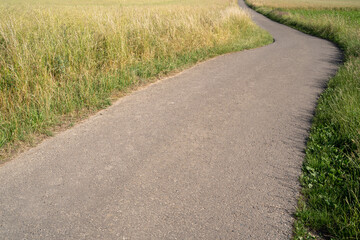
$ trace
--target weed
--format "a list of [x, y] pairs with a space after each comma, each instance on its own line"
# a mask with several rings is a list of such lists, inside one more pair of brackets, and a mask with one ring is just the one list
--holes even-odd
[[70, 0], [60, 1], [35, 1], [30, 5], [31, 1], [4, 1], [0, 5], [0, 156], [4, 156], [22, 142], [31, 142], [31, 137], [41, 134], [49, 135], [53, 127], [60, 124], [66, 116], [75, 119], [109, 105], [114, 96], [118, 96], [130, 89], [176, 70], [181, 69], [197, 62], [223, 53], [256, 47], [271, 42], [271, 37], [251, 22], [250, 17], [236, 6], [234, 1], [224, 0], [207, 0], [201, 3], [189, 0], [183, 1], [174, 1], [170, 4], [165, 1], [156, 1], [152, 2], [108, 0], [102, 1], [80, 0], [75, 2]]
[[[360, 137], [360, 12], [357, 3], [344, 9], [339, 1], [330, 1], [330, 5], [335, 3], [338, 8], [329, 8], [329, 6], [315, 5], [306, 2], [304, 7], [304, 1], [291, 2], [292, 6], [279, 4], [271, 0], [265, 1], [247, 0], [255, 9], [276, 20], [308, 33], [331, 40], [340, 46], [344, 51], [345, 61], [334, 78], [329, 81], [328, 88], [324, 91], [319, 100], [306, 150], [306, 155], [301, 179], [303, 199], [300, 199], [297, 214], [297, 220], [294, 227], [295, 239], [311, 239], [312, 235], [310, 231], [316, 232], [320, 236], [327, 239], [360, 239], [360, 233]], [[278, 15], [278, 11], [288, 12], [286, 15]]]

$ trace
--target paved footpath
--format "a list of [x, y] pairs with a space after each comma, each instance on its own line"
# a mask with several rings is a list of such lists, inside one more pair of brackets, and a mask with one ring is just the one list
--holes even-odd
[[71, 129], [57, 135], [0, 167], [0, 239], [208, 239], [290, 239], [292, 232], [293, 215], [299, 192], [298, 178], [301, 172], [305, 143], [316, 101], [330, 76], [335, 73], [340, 57], [340, 52], [333, 44], [304, 34], [268, 20], [257, 13], [251, 12], [256, 23], [270, 32], [276, 43], [261, 48], [221, 56], [198, 65], [176, 76], [159, 82], [123, 98], [110, 107]]

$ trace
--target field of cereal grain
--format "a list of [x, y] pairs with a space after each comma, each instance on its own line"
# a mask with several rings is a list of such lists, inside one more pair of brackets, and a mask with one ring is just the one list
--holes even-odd
[[25, 145], [35, 144], [38, 136], [51, 135], [54, 127], [73, 122], [85, 117], [97, 110], [106, 107], [118, 96], [167, 74], [186, 68], [198, 62], [224, 53], [257, 47], [272, 42], [271, 37], [252, 22], [247, 14], [241, 10], [233, 0], [207, 0], [199, 2], [194, 0], [175, 1], [157, 0], [107, 0], [103, 1], [93, 0], [64, 0], [60, 2], [53, 0], [30, 1], [20, 0], [1, 0], [0, 5], [0, 156], [3, 158]]

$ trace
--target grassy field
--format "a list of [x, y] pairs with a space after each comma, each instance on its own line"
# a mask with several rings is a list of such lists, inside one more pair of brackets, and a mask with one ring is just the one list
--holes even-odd
[[171, 1], [161, 0], [64, 0], [60, 1], [50, 0], [1, 0], [0, 5], [0, 158], [4, 159], [24, 146], [34, 144], [44, 135], [51, 135], [54, 127], [73, 122], [109, 105], [115, 99], [128, 91], [165, 75], [192, 65], [199, 61], [224, 53], [257, 47], [272, 42], [272, 37], [252, 23], [248, 15], [239, 9], [234, 0], [175, 0]]
[[347, 8], [354, 9], [360, 8], [360, 0], [248, 0], [248, 2], [254, 6], [261, 7], [266, 7], [286, 9], [313, 9], [311, 10], [318, 9], [316, 10], [323, 9], [343, 9]]
[[318, 104], [306, 150], [306, 158], [301, 179], [303, 195], [299, 202], [295, 227], [295, 239], [313, 239], [317, 238], [332, 239], [360, 239], [360, 5], [360, 1], [344, 1], [336, 0], [326, 1], [282, 0], [278, 1], [270, 0], [248, 0], [249, 4], [258, 11], [276, 20], [311, 34], [319, 36], [333, 41], [343, 49], [345, 59], [336, 76], [329, 81], [328, 86], [320, 98]]

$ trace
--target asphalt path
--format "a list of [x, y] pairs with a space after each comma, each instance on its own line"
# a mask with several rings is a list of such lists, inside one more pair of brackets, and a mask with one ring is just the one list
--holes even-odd
[[0, 167], [0, 239], [290, 239], [292, 232], [293, 217], [300, 188], [298, 178], [301, 173], [305, 144], [317, 99], [329, 79], [335, 72], [340, 59], [340, 51], [332, 44], [327, 41], [312, 37], [271, 21], [256, 13], [251, 12], [255, 22], [271, 33], [276, 42], [265, 47], [221, 56], [198, 65], [174, 77], [160, 81], [121, 99], [112, 106], [71, 129], [57, 135]]

